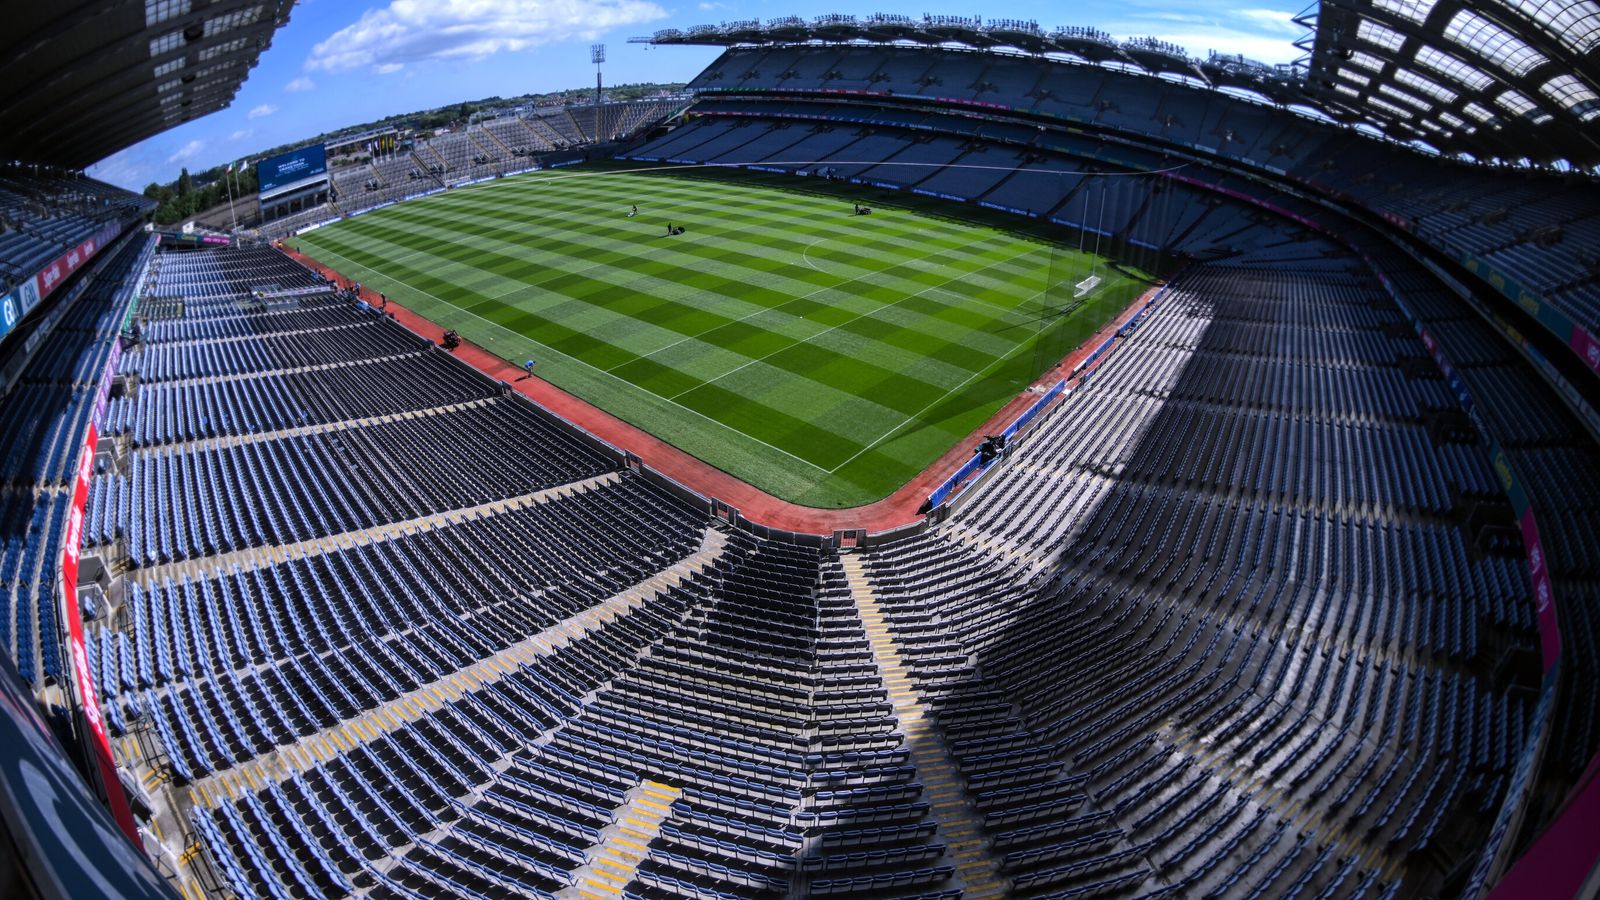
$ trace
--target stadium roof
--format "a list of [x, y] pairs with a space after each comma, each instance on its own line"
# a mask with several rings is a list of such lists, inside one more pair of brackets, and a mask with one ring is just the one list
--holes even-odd
[[1479, 159], [1566, 161], [1587, 166], [1600, 162], [1600, 53], [1600, 1], [1584, 0], [1322, 0], [1307, 85], [1325, 107], [1358, 115], [1399, 140], [1420, 140], [1448, 153], [1464, 153]]
[[7, 26], [0, 38], [0, 158], [81, 168], [152, 135], [228, 106], [276, 29], [287, 22], [292, 0], [92, 0], [86, 3], [48, 2], [17, 4], [7, 12]]
[[815, 42], [869, 42], [1015, 49], [1034, 54], [1066, 54], [1092, 62], [1186, 76], [1218, 88], [1244, 88], [1280, 105], [1303, 104], [1345, 125], [1364, 125], [1400, 142], [1425, 144], [1439, 152], [1476, 159], [1600, 166], [1600, 66], [1594, 51], [1600, 44], [1600, 0], [1323, 0], [1318, 11], [1295, 20], [1316, 31], [1299, 43], [1309, 56], [1293, 64], [1272, 65], [1218, 53], [1201, 60], [1189, 57], [1184, 48], [1152, 38], [1117, 39], [1092, 27], [1041, 28], [1036, 22], [925, 15], [919, 19], [899, 15], [790, 17], [663, 30], [635, 41], [656, 44], [752, 45]]

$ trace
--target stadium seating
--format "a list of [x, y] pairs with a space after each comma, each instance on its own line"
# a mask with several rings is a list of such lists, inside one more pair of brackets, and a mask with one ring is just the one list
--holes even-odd
[[[1532, 711], [1517, 675], [1488, 675], [1485, 663], [1534, 644], [1528, 581], [1514, 545], [1483, 543], [1458, 525], [1463, 509], [1499, 494], [1479, 437], [1442, 438], [1428, 423], [1455, 402], [1442, 379], [1416, 375], [1421, 345], [1375, 282], [1330, 245], [1305, 239], [1257, 245], [1179, 277], [1146, 320], [989, 485], [940, 529], [865, 552], [862, 569], [883, 615], [869, 612], [836, 553], [712, 528], [699, 513], [556, 430], [530, 409], [264, 250], [158, 256], [143, 344], [118, 366], [132, 389], [114, 401], [107, 420], [130, 448], [126, 470], [96, 478], [83, 534], [87, 549], [135, 562], [118, 615], [89, 642], [114, 728], [150, 734], [176, 780], [253, 787], [210, 791], [189, 817], [218, 879], [243, 893], [552, 894], [589, 878], [619, 821], [649, 821], [624, 885], [630, 896], [939, 895], [978, 883], [939, 803], [952, 787], [966, 795], [1001, 882], [1021, 896], [1070, 896], [1117, 891], [1359, 894], [1399, 889], [1412, 861], [1473, 830], [1459, 817], [1497, 804]], [[1471, 370], [1535, 479], [1566, 479], [1566, 456], [1538, 465], [1561, 411], [1509, 401], [1518, 370], [1478, 323], [1413, 275], [1402, 277]], [[908, 730], [891, 700], [908, 687], [931, 712], [932, 731]], [[1562, 720], [1575, 741], [1595, 741], [1592, 711], [1569, 708]], [[1551, 551], [1592, 567], [1598, 550], [1581, 540]], [[905, 660], [906, 684], [888, 679], [882, 647]], [[953, 776], [927, 762], [930, 739], [947, 749]], [[1592, 509], [1582, 491], [1552, 509]], [[339, 388], [296, 378], [340, 372]]]
[[[959, 117], [932, 115], [908, 124], [891, 115], [871, 114], [872, 126], [857, 125], [859, 110], [812, 106], [804, 109], [806, 119], [833, 123], [809, 125], [754, 116], [746, 106], [715, 104], [703, 107], [701, 119], [630, 151], [632, 160], [687, 162], [799, 172], [969, 202], [1056, 222], [1141, 247], [1215, 261], [1271, 242], [1306, 250], [1308, 243], [1289, 223], [1183, 185], [1163, 183], [1159, 192], [1150, 191], [1159, 178], [1095, 175], [1095, 142], [1030, 132], [1020, 135], [1021, 146], [989, 142], [1006, 136], [1000, 132], [981, 133]], [[962, 137], [929, 132], [955, 129]]]
[[[34, 332], [41, 340], [36, 359], [0, 401], [0, 513], [0, 647], [10, 654], [22, 679], [37, 685], [61, 679], [65, 672], [58, 596], [64, 536], [67, 532], [75, 477], [95, 407], [97, 389], [136, 288], [136, 279], [152, 249], [152, 240], [141, 235], [131, 236], [103, 253], [69, 301], [67, 313], [46, 333]], [[23, 339], [7, 342], [1, 363], [9, 369], [10, 356], [29, 352]]]
[[142, 197], [81, 176], [43, 172], [36, 167], [0, 165], [0, 296], [6, 293], [18, 282], [29, 277], [100, 230], [107, 223], [137, 216], [149, 203]]
[[[64, 674], [55, 588], [70, 515], [67, 489], [101, 390], [110, 390], [80, 541], [101, 562], [105, 609], [91, 608], [86, 662], [133, 779], [184, 833], [182, 868], [212, 890], [244, 896], [565, 896], [588, 887], [639, 900], [748, 897], [1416, 896], [1458, 888], [1506, 797], [1535, 721], [1540, 641], [1528, 568], [1497, 465], [1513, 467], [1538, 514], [1568, 652], [1530, 819], [1548, 818], [1600, 747], [1600, 449], [1522, 355], [1413, 257], [1361, 227], [1319, 236], [1303, 222], [1333, 213], [1232, 169], [1265, 165], [1397, 216], [1436, 247], [1491, 262], [1593, 324], [1592, 204], [1498, 174], [1417, 176], [1388, 150], [1247, 104], [1199, 102], [1182, 85], [1016, 57], [900, 47], [737, 48], [699, 77], [702, 116], [629, 151], [634, 158], [758, 166], [978, 204], [1172, 255], [1174, 276], [1111, 350], [936, 526], [856, 550], [734, 526], [268, 246], [154, 253], [147, 238], [128, 237], [99, 260], [0, 406], [0, 636], [26, 678], [46, 686]], [[595, 140], [589, 110], [559, 108], [479, 124], [334, 175], [343, 212], [502, 172], [533, 154]], [[1166, 165], [1162, 151], [961, 113], [950, 102], [986, 103], [1203, 149], [1212, 161], [1186, 181], [1116, 175]], [[1471, 419], [1413, 325], [1424, 323], [1473, 399]], [[618, 134], [657, 120], [662, 105], [612, 104]], [[18, 229], [66, 238], [90, 224], [59, 211]], [[806, 96], [822, 91], [894, 92], [925, 107]], [[136, 333], [116, 341], [136, 292]], [[1252, 196], [1303, 218], [1265, 213]]]
[[[761, 96], [763, 108], [794, 114], [803, 100], [864, 107], [883, 106], [863, 97], [839, 98], [838, 91], [927, 101], [931, 106], [961, 107], [971, 121], [974, 103], [996, 118], [1022, 113], [1034, 121], [1059, 121], [1094, 126], [1196, 151], [1223, 163], [1237, 162], [1283, 174], [1413, 224], [1415, 233], [1449, 253], [1486, 263], [1592, 330], [1600, 330], [1600, 256], [1594, 252], [1600, 191], [1588, 180], [1565, 186], [1547, 177], [1488, 169], [1398, 150], [1308, 118], [1278, 116], [1263, 105], [1144, 76], [1073, 63], [1037, 65], [986, 53], [861, 45], [818, 54], [799, 47], [739, 47], [722, 55], [692, 82], [689, 89], [703, 92], [700, 111], [712, 111], [719, 99]], [[682, 156], [686, 145], [673, 145], [671, 155]]]

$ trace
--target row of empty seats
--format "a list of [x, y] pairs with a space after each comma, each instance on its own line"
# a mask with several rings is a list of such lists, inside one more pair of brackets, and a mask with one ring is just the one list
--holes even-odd
[[[71, 501], [87, 434], [95, 413], [96, 393], [153, 242], [139, 234], [107, 248], [89, 270], [56, 301], [65, 304], [53, 328], [45, 334], [36, 320], [28, 337], [42, 338], [34, 358], [0, 401], [0, 510], [0, 648], [9, 653], [23, 679], [37, 686], [61, 678], [66, 673], [59, 591], [65, 538], [71, 517]], [[26, 338], [12, 334], [0, 362], [10, 364], [13, 355], [30, 353]]]
[[935, 107], [954, 105], [996, 116], [1023, 115], [1089, 125], [1125, 134], [1289, 176], [1412, 224], [1416, 234], [1451, 253], [1485, 261], [1593, 331], [1600, 329], [1600, 256], [1593, 249], [1600, 232], [1600, 190], [1591, 179], [1564, 183], [1546, 174], [1496, 170], [1384, 145], [1360, 134], [1227, 95], [1163, 79], [1071, 62], [1046, 62], [1020, 55], [888, 46], [829, 47], [777, 46], [731, 49], [689, 84], [703, 100], [758, 95], [769, 109], [800, 98], [836, 98], [839, 92], [886, 96]]
[[9, 292], [13, 286], [31, 278], [55, 260], [81, 244], [110, 223], [131, 221], [154, 207], [153, 202], [141, 196], [77, 174], [51, 171], [37, 166], [0, 163], [0, 296]]

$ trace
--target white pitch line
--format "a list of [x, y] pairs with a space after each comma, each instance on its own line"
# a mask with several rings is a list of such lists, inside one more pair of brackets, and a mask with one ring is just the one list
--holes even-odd
[[[868, 445], [830, 471], [830, 475], [835, 473], [864, 453], [872, 449], [938, 404], [942, 402], [974, 380], [1012, 357], [1020, 350], [1029, 345], [1024, 341], [1019, 343], [979, 371], [975, 372], [965, 380], [892, 428]], [[1023, 300], [1020, 306], [1045, 293], [1044, 289]]]
[[673, 405], [748, 440], [758, 443], [824, 474], [832, 474], [829, 470], [764, 441], [705, 414], [612, 374], [575, 357], [514, 331], [457, 305], [443, 300], [432, 293], [390, 276], [386, 276], [334, 251], [326, 251], [360, 268], [429, 297], [446, 306], [458, 310], [516, 338], [528, 341], [557, 356], [564, 358]]
[[[790, 304], [810, 298], [825, 291], [837, 289], [864, 279], [875, 274], [881, 274], [883, 270], [874, 270], [832, 285], [820, 287], [803, 295], [798, 296], [772, 307], [763, 307], [730, 322], [717, 325], [692, 335], [687, 335], [664, 346], [640, 355], [635, 359], [622, 362], [605, 370], [608, 374], [619, 368], [641, 359], [645, 359], [689, 341], [698, 339], [711, 332], [731, 324], [737, 324], [764, 313], [775, 312]], [[952, 283], [963, 279], [974, 273], [968, 272], [951, 279], [943, 284]], [[828, 238], [822, 237], [815, 240], [812, 244]], [[950, 248], [946, 253], [956, 248]], [[931, 259], [936, 257], [927, 257]]]
[[817, 244], [826, 239], [826, 237], [819, 237], [806, 246], [802, 251], [802, 257], [804, 262], [812, 268], [820, 272], [823, 271], [809, 259], [809, 250]]
[[739, 366], [701, 384], [678, 393], [667, 399], [674, 399], [699, 388], [713, 383], [779, 353], [808, 343], [839, 328], [893, 307], [919, 296], [938, 287], [955, 282], [1005, 263], [1012, 262], [1039, 251], [1038, 247], [1031, 247], [1027, 251], [996, 261], [978, 269], [957, 276], [935, 285], [929, 286], [893, 302], [876, 307], [817, 333], [753, 359]]

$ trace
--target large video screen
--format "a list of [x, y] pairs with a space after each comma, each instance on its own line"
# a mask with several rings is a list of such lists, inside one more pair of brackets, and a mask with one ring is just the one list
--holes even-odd
[[260, 194], [268, 194], [276, 190], [325, 175], [327, 170], [324, 144], [317, 144], [292, 151], [260, 161], [257, 165], [257, 175]]

